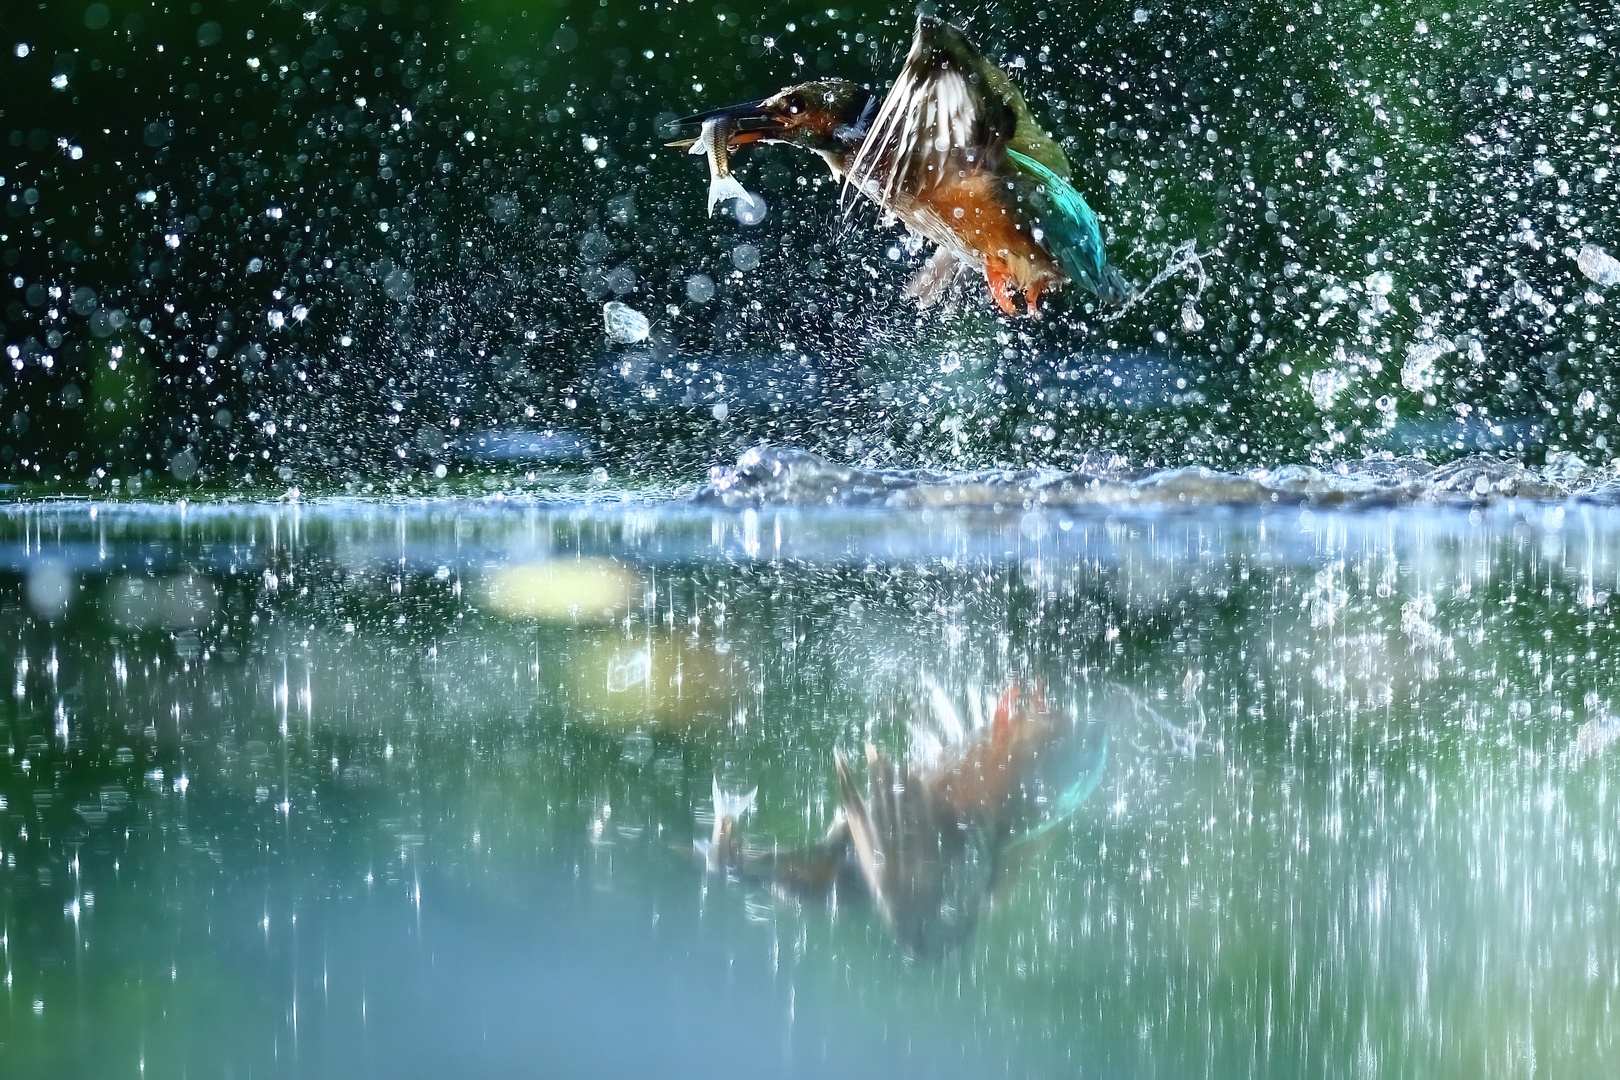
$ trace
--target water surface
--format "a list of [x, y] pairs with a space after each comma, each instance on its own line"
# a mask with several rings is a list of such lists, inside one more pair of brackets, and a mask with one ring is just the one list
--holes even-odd
[[[1614, 701], [1620, 516], [1597, 500], [1403, 499], [1083, 499], [1047, 506], [1033, 489], [963, 507], [856, 497], [791, 501], [725, 473], [698, 502], [615, 497], [211, 505], [21, 504], [0, 514], [0, 641], [12, 687], [0, 708], [0, 1052], [7, 1076], [717, 1075], [1445, 1076], [1600, 1075], [1613, 1070], [1620, 977], [1620, 837], [1607, 787], [1620, 762]], [[792, 847], [819, 838], [839, 803], [832, 756], [872, 743], [900, 753], [934, 686], [970, 717], [1012, 683], [1039, 680], [1063, 709], [1096, 711], [1099, 688], [1122, 688], [1137, 705], [1110, 714], [1110, 758], [1100, 787], [958, 948], [932, 961], [908, 956], [866, 904], [793, 904], [704, 868], [691, 843], [710, 834], [713, 784], [759, 792], [738, 827], [752, 845]], [[758, 495], [728, 507], [719, 480]]]

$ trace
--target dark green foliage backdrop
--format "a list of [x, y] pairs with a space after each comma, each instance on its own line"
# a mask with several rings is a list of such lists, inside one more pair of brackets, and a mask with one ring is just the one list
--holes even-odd
[[[706, 216], [702, 164], [661, 146], [673, 117], [828, 72], [886, 85], [909, 41], [914, 8], [497, 0], [310, 4], [111, 2], [8, 6], [0, 15], [1, 307], [7, 356], [0, 384], [0, 480], [68, 493], [165, 484], [326, 489], [452, 483], [467, 471], [521, 481], [535, 461], [600, 464], [625, 477], [680, 478], [759, 439], [798, 444], [850, 461], [957, 464], [1069, 462], [1089, 451], [1118, 452], [1143, 465], [1197, 460], [1225, 467], [1404, 453], [1571, 451], [1607, 463], [1612, 432], [1614, 301], [1575, 266], [1583, 244], [1620, 250], [1614, 5], [1528, 2], [1463, 6], [1337, 2], [1210, 6], [1004, 4], [941, 9], [1010, 69], [1066, 149], [1128, 275], [1144, 284], [1189, 240], [1203, 253], [1207, 284], [1172, 277], [1116, 322], [1101, 322], [1071, 295], [1040, 325], [998, 319], [974, 282], [946, 310], [919, 316], [898, 294], [920, 254], [864, 207], [845, 215], [818, 162], [779, 146], [739, 154], [742, 180], [771, 206], [758, 227]], [[617, 297], [652, 318], [652, 337], [631, 348], [606, 341], [600, 306]], [[493, 428], [529, 432], [527, 449], [495, 458], [472, 437]]]

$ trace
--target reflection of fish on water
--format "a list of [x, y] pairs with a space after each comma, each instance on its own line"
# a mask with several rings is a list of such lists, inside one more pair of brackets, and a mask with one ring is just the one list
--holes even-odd
[[727, 796], [716, 787], [716, 824], [710, 842], [700, 846], [707, 865], [797, 900], [869, 899], [902, 945], [916, 955], [939, 955], [967, 939], [984, 908], [1007, 890], [1025, 864], [1048, 845], [1099, 783], [1107, 757], [1107, 723], [1089, 726], [1050, 704], [1042, 687], [1013, 684], [1001, 695], [988, 721], [967, 727], [938, 687], [930, 687], [929, 720], [911, 725], [911, 749], [899, 761], [867, 745], [867, 791], [859, 791], [852, 767], [841, 753], [835, 756], [842, 806], [821, 842], [790, 851], [752, 851], [741, 844], [729, 809], [752, 801]]

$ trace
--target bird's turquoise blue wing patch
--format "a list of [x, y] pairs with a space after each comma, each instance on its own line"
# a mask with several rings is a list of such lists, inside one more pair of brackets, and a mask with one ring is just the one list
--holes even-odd
[[1063, 770], [1069, 773], [1069, 781], [1050, 806], [1045, 820], [1029, 830], [1019, 842], [1034, 842], [1052, 830], [1072, 820], [1080, 807], [1096, 789], [1105, 771], [1109, 739], [1109, 730], [1106, 723], [1086, 741], [1078, 744], [1073, 757], [1062, 761]]
[[1034, 159], [1009, 148], [1006, 153], [1013, 166], [1036, 183], [1029, 197], [1037, 215], [1036, 225], [1044, 231], [1041, 241], [1056, 259], [1070, 278], [1097, 294], [1102, 303], [1115, 305], [1124, 303], [1130, 295], [1128, 286], [1116, 271], [1108, 265], [1097, 217], [1080, 194], [1068, 182]]

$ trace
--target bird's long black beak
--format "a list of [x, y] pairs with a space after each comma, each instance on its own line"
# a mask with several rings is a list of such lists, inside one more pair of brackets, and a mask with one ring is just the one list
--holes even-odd
[[[779, 119], [765, 109], [766, 98], [717, 108], [679, 119], [674, 124], [682, 127], [701, 124], [712, 119], [730, 118], [736, 126], [728, 142], [732, 148], [780, 133], [786, 128]], [[690, 146], [695, 140], [694, 136], [666, 143], [672, 147]]]
[[779, 123], [765, 108], [766, 98], [717, 108], [680, 119], [676, 123], [683, 126], [702, 123], [713, 118], [728, 117], [736, 121], [742, 131], [763, 125], [780, 127]]

